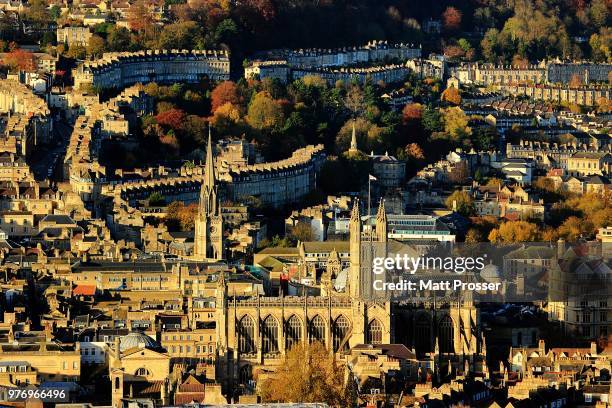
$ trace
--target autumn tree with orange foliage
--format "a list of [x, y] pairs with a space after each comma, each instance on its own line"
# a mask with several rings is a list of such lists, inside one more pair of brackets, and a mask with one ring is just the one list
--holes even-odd
[[231, 103], [227, 102], [216, 109], [211, 119], [211, 122], [219, 134], [233, 135], [238, 136], [246, 130], [244, 121], [239, 108]]
[[173, 108], [157, 114], [155, 118], [158, 124], [169, 127], [174, 130], [182, 129], [184, 123], [185, 117], [185, 113], [181, 109]]
[[453, 86], [451, 86], [444, 90], [444, 91], [441, 96], [441, 100], [447, 102], [451, 103], [455, 105], [460, 105], [461, 103], [461, 97], [458, 90]]
[[229, 103], [235, 106], [240, 106], [242, 99], [240, 96], [238, 86], [232, 81], [223, 81], [217, 85], [211, 93], [211, 110], [213, 114], [218, 108], [227, 103]]
[[194, 230], [195, 218], [198, 212], [198, 207], [195, 203], [186, 206], [183, 202], [175, 201], [168, 205], [164, 221], [170, 231], [176, 231], [178, 230], [183, 231]]
[[532, 242], [538, 241], [541, 235], [537, 225], [526, 221], [508, 221], [503, 223], [497, 228], [493, 229], [489, 234], [488, 239], [493, 243], [509, 243]]
[[127, 18], [130, 29], [147, 38], [151, 38], [152, 35], [155, 28], [154, 18], [149, 8], [151, 4], [148, 0], [138, 0], [130, 6], [127, 14]]
[[597, 100], [597, 109], [599, 112], [603, 112], [603, 113], [612, 111], [612, 100], [602, 97]]
[[284, 112], [281, 103], [273, 98], [267, 91], [259, 91], [252, 99], [249, 105], [248, 110], [247, 121], [251, 127], [260, 130], [266, 129], [267, 130], [280, 127], [284, 121]]
[[417, 160], [424, 160], [425, 158], [424, 152], [422, 148], [416, 143], [411, 143], [406, 146], [405, 146], [404, 150], [405, 154], [408, 159]]
[[449, 46], [445, 46], [443, 50], [444, 56], [450, 59], [458, 59], [464, 56], [465, 52], [460, 46], [456, 45], [447, 45]]
[[36, 59], [33, 53], [20, 48], [16, 48], [5, 54], [2, 61], [3, 65], [7, 66], [11, 71], [15, 70], [32, 71], [36, 68]]
[[402, 111], [402, 120], [404, 124], [416, 121], [420, 121], [424, 110], [423, 105], [416, 103], [410, 103], [405, 105]]
[[459, 29], [461, 24], [462, 18], [462, 14], [456, 7], [448, 6], [442, 15], [443, 19], [443, 24], [445, 29], [449, 31], [454, 31]]
[[520, 55], [516, 54], [515, 54], [512, 59], [512, 64], [514, 67], [523, 68], [527, 68], [529, 65], [529, 61], [524, 57]]

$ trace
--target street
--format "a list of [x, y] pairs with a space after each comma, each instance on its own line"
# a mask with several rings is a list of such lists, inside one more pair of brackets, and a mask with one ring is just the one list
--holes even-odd
[[51, 145], [41, 146], [39, 151], [35, 152], [30, 160], [30, 166], [35, 176], [36, 180], [41, 180], [48, 179], [56, 181], [61, 181], [62, 176], [62, 172], [57, 170], [62, 166], [67, 147], [73, 127], [64, 120], [55, 121]]

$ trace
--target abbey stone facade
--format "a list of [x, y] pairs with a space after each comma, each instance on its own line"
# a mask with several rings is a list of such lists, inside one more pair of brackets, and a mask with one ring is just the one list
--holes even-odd
[[[353, 208], [350, 220], [349, 267], [343, 269], [336, 249], [329, 251], [325, 269], [313, 275], [318, 295], [289, 296], [236, 296], [228, 291], [224, 275], [220, 274], [217, 283], [215, 306], [217, 349], [217, 374], [223, 385], [228, 388], [247, 383], [259, 369], [277, 366], [291, 346], [300, 342], [321, 342], [341, 360], [354, 347], [361, 344], [384, 344], [401, 343], [414, 350], [419, 361], [419, 374], [469, 366], [474, 370], [483, 370], [482, 353], [485, 349], [479, 329], [478, 309], [471, 302], [448, 299], [429, 301], [427, 297], [403, 302], [369, 301], [362, 295], [367, 292], [370, 260], [366, 249], [373, 245], [386, 251], [388, 247], [404, 245], [387, 238], [387, 217], [383, 201], [373, 222], [361, 216], [358, 203]], [[206, 168], [207, 172], [200, 197], [199, 213], [196, 220], [195, 245], [195, 256], [202, 259], [219, 260], [223, 253], [222, 222], [219, 213], [220, 204], [215, 181], [211, 142], [209, 137]], [[316, 268], [303, 262], [302, 267], [308, 272]], [[341, 279], [347, 282], [344, 286], [334, 284]]]

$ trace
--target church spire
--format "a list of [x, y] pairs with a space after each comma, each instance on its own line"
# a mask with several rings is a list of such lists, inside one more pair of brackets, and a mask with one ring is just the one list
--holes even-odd
[[360, 222], [360, 221], [359, 200], [357, 198], [354, 202], [353, 208], [351, 213], [351, 217], [350, 220]]
[[378, 209], [376, 219], [376, 232], [377, 240], [381, 242], [387, 242], [387, 216], [385, 206], [384, 199], [381, 198]]
[[353, 118], [352, 125], [352, 134], [351, 141], [350, 145], [349, 152], [358, 152], [357, 141], [356, 134], [355, 121]]
[[224, 254], [223, 231], [223, 224], [217, 190], [212, 145], [211, 130], [209, 125], [209, 133], [208, 138], [204, 178], [201, 186], [200, 199], [198, 214], [195, 221], [194, 242], [194, 254], [197, 259], [211, 259], [218, 260], [223, 259]]
[[211, 128], [209, 123], [209, 128], [208, 137], [206, 158], [205, 169], [205, 175], [204, 186], [208, 187], [211, 191], [215, 187], [216, 181], [214, 164], [213, 157], [212, 147], [211, 132]]

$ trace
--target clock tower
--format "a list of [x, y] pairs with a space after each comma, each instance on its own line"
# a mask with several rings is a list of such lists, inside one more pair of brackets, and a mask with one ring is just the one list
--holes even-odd
[[195, 222], [194, 247], [194, 257], [199, 260], [220, 260], [224, 258], [223, 237], [223, 223], [216, 181], [215, 168], [213, 160], [211, 136], [209, 127], [208, 144], [206, 157], [204, 181], [201, 187], [198, 212]]

